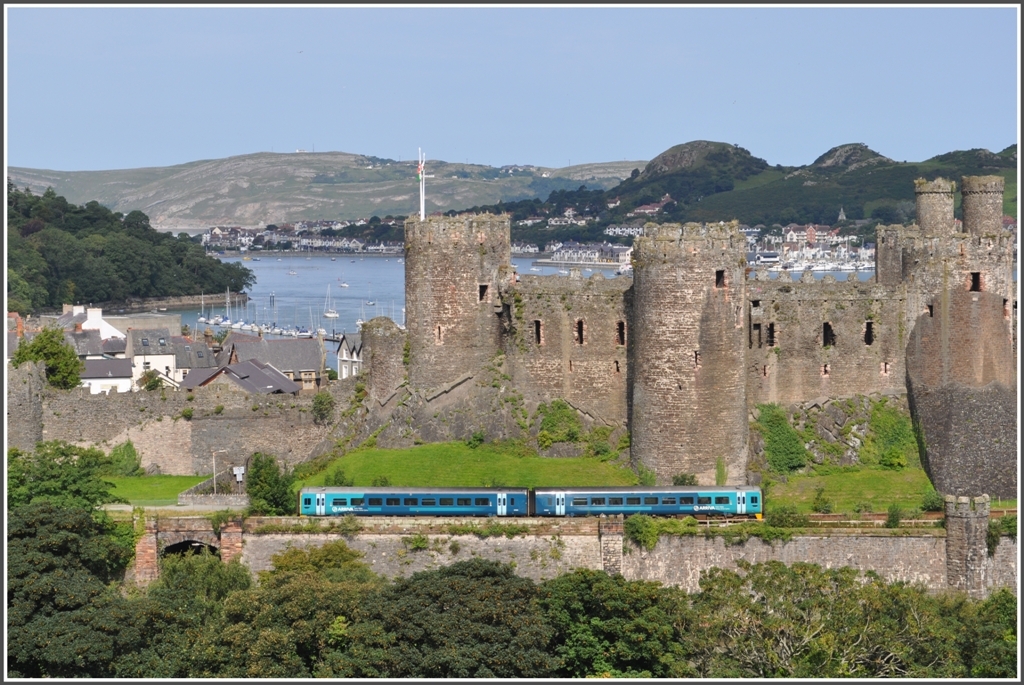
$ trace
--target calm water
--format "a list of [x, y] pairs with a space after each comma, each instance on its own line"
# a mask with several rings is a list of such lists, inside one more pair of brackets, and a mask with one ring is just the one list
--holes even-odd
[[[367, 321], [378, 316], [387, 316], [404, 325], [404, 263], [398, 261], [400, 257], [365, 257], [337, 256], [333, 262], [329, 257], [261, 256], [259, 261], [243, 261], [256, 274], [256, 283], [251, 287], [248, 306], [230, 312], [231, 321], [243, 320], [250, 323], [270, 323], [284, 328], [325, 329], [331, 336], [358, 332], [357, 319]], [[557, 275], [560, 269], [551, 266], [532, 267], [533, 258], [513, 258], [519, 273], [525, 275]], [[207, 319], [225, 314], [225, 293], [206, 293], [205, 312]], [[200, 310], [175, 310], [192, 330], [204, 330], [198, 322]], [[338, 312], [339, 318], [324, 318], [329, 287], [330, 307]], [[337, 368], [334, 346], [328, 343], [328, 365]], [[614, 269], [600, 269], [607, 278], [616, 278]], [[835, 271], [837, 280], [845, 280], [853, 274]], [[862, 280], [870, 278], [874, 272], [860, 272], [855, 275]], [[223, 257], [224, 262], [242, 262], [242, 257]], [[589, 277], [594, 272], [583, 269], [582, 276]], [[827, 272], [815, 272], [816, 278], [821, 278]]]

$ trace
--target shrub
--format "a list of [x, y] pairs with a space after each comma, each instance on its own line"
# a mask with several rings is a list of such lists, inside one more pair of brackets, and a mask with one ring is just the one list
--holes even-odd
[[784, 528], [799, 528], [809, 526], [809, 519], [806, 515], [798, 513], [795, 507], [788, 505], [772, 506], [765, 514], [765, 524], [771, 527]]
[[765, 453], [769, 466], [775, 471], [781, 473], [788, 472], [806, 465], [806, 450], [798, 432], [791, 426], [783, 409], [778, 404], [762, 404], [757, 406], [760, 413], [756, 424], [764, 435], [765, 439]]
[[186, 400], [190, 402], [194, 401], [195, 397], [193, 393], [188, 393], [186, 397]]
[[246, 491], [250, 498], [250, 513], [256, 515], [285, 515], [294, 512], [296, 502], [291, 492], [291, 486], [294, 481], [294, 474], [282, 472], [274, 456], [256, 452], [253, 456], [248, 475]]
[[859, 456], [862, 462], [868, 464], [876, 463], [886, 468], [898, 470], [912, 464], [916, 465], [920, 463], [918, 444], [910, 418], [895, 407], [889, 407], [884, 398], [872, 406], [868, 424], [868, 432]]
[[194, 412], [191, 407], [187, 407], [182, 410], [181, 414], [183, 418], [187, 420], [191, 420], [193, 418]]
[[922, 510], [928, 512], [939, 512], [944, 511], [945, 504], [943, 495], [934, 489], [930, 489], [924, 496], [922, 500], [921, 507]]
[[639, 485], [652, 486], [656, 485], [656, 473], [648, 468], [640, 462], [637, 466], [637, 472], [639, 479]]
[[824, 496], [825, 487], [818, 487], [816, 490], [816, 494], [812, 504], [812, 510], [818, 513], [830, 514], [834, 508], [834, 501]]
[[141, 476], [145, 474], [141, 466], [141, 459], [131, 441], [127, 441], [114, 447], [110, 453], [110, 462], [100, 471], [105, 475], [119, 477], [132, 477]]
[[892, 529], [898, 528], [905, 515], [904, 511], [897, 503], [893, 503], [888, 507], [887, 514], [887, 518], [884, 527]]
[[335, 401], [332, 395], [325, 391], [320, 391], [314, 396], [312, 406], [312, 413], [315, 423], [320, 425], [328, 423], [333, 416]]
[[860, 502], [855, 504], [853, 508], [854, 512], [859, 513], [871, 513], [873, 510], [873, 505], [869, 502]]
[[543, 403], [538, 406], [538, 413], [543, 417], [541, 423], [541, 432], [546, 433], [550, 438], [551, 443], [558, 442], [578, 442], [582, 433], [582, 424], [576, 411], [563, 400], [557, 398], [548, 405]]
[[324, 486], [348, 487], [352, 487], [354, 484], [354, 480], [346, 477], [344, 470], [340, 468], [330, 473], [326, 474], [324, 481]]
[[140, 377], [137, 383], [143, 389], [147, 391], [154, 391], [163, 387], [163, 382], [158, 372], [151, 369], [144, 372]]
[[616, 447], [616, 451], [622, 451], [629, 448], [631, 444], [631, 437], [629, 432], [625, 432], [619, 439]]
[[485, 442], [485, 434], [483, 430], [478, 430], [471, 435], [466, 441], [466, 445], [471, 449], [475, 449]]
[[224, 406], [222, 405], [218, 405], [214, 408], [213, 413], [218, 415], [221, 414], [224, 410]]
[[338, 380], [338, 374], [336, 370], [332, 368], [327, 368], [327, 375], [329, 380], [334, 381]]
[[623, 529], [625, 538], [632, 541], [644, 549], [651, 550], [655, 547], [658, 541], [658, 530], [656, 520], [649, 516], [641, 514], [636, 514], [626, 518]]
[[407, 537], [402, 537], [401, 540], [408, 549], [412, 551], [425, 550], [429, 548], [429, 538], [422, 534], [417, 534]]
[[371, 483], [372, 487], [388, 487], [392, 484], [387, 476], [375, 476]]
[[680, 473], [673, 476], [672, 483], [676, 486], [698, 486], [698, 481], [695, 474]]

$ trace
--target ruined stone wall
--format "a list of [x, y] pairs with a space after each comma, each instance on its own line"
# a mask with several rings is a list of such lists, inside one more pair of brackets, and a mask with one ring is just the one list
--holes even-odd
[[[314, 424], [311, 412], [312, 396], [296, 397], [288, 395], [250, 395], [226, 385], [212, 385], [189, 392], [172, 390], [101, 395], [90, 395], [87, 388], [63, 392], [48, 390], [42, 395], [40, 428], [43, 440], [61, 440], [85, 446], [96, 446], [106, 451], [126, 440], [132, 441], [141, 457], [143, 467], [152, 472], [174, 475], [212, 474], [215, 453], [218, 472], [230, 466], [241, 465], [255, 452], [271, 453], [290, 465], [304, 461], [312, 449], [326, 434], [328, 428]], [[328, 390], [337, 395], [335, 405], [342, 405], [341, 397], [351, 390], [351, 384], [332, 384]], [[192, 408], [193, 418], [188, 420], [180, 416], [184, 408]]]
[[6, 367], [7, 379], [6, 412], [6, 446], [30, 452], [34, 449], [36, 443], [43, 440], [43, 420], [42, 397], [47, 387], [44, 362], [23, 364], [15, 369], [9, 362]]
[[405, 260], [407, 325], [410, 344], [410, 385], [414, 388], [434, 388], [453, 381], [470, 370], [477, 369], [501, 349], [501, 304], [498, 288], [512, 278], [509, 216], [482, 215], [466, 217], [428, 217], [424, 222], [412, 217], [405, 224], [406, 255]]
[[505, 346], [508, 367], [513, 387], [522, 394], [526, 405], [531, 411], [540, 403], [562, 398], [597, 422], [613, 426], [626, 426], [628, 389], [630, 381], [627, 348], [631, 335], [626, 294], [632, 283], [628, 278], [607, 279], [599, 271], [584, 280], [578, 269], [573, 269], [569, 276], [524, 276], [506, 297], [510, 304], [511, 320]]
[[396, 390], [406, 379], [406, 368], [403, 360], [405, 352], [406, 335], [389, 317], [377, 317], [365, 323], [361, 328], [362, 356], [365, 367], [369, 373], [367, 379], [367, 400], [383, 404], [394, 394]]
[[773, 280], [764, 271], [753, 274], [747, 285], [747, 306], [749, 311], [745, 344], [747, 356], [747, 400], [750, 406], [770, 402], [786, 405], [815, 399], [887, 392], [903, 392], [905, 388], [905, 362], [906, 327], [901, 290], [855, 279], [840, 281], [829, 275], [818, 281], [809, 271], [794, 283], [786, 271]]
[[726, 459], [729, 484], [745, 482], [746, 450], [746, 412], [745, 241], [734, 222], [727, 225], [647, 225], [647, 234], [634, 242], [634, 281], [631, 358], [632, 387], [631, 422], [633, 457], [657, 474], [658, 484], [670, 483], [673, 475], [683, 472], [696, 474], [704, 482], [714, 482], [717, 457]]

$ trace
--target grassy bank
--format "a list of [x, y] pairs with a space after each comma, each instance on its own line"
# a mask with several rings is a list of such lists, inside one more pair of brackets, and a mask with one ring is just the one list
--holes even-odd
[[115, 484], [114, 494], [127, 499], [130, 504], [137, 506], [152, 506], [173, 505], [177, 503], [177, 497], [179, 493], [209, 478], [209, 476], [186, 476], [157, 475], [137, 477], [108, 477], [104, 479]]
[[324, 471], [298, 483], [296, 487], [323, 485], [326, 476], [340, 470], [358, 486], [370, 486], [376, 477], [386, 477], [392, 485], [465, 487], [493, 485], [514, 487], [608, 485], [628, 485], [637, 483], [636, 475], [628, 468], [589, 458], [552, 459], [527, 454], [498, 445], [484, 444], [472, 449], [463, 443], [438, 443], [397, 450], [375, 449], [357, 450], [334, 461]]

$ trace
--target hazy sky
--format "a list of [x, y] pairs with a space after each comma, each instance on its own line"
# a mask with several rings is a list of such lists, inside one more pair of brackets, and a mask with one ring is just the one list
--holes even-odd
[[798, 8], [656, 7], [473, 8], [227, 7], [46, 8], [5, 6], [5, 147], [8, 165], [65, 170], [88, 170], [161, 166], [263, 151], [341, 151], [401, 159], [415, 158], [419, 146], [429, 158], [494, 165], [525, 164], [559, 167], [574, 163], [650, 159], [673, 145], [701, 139], [737, 144], [772, 164], [805, 165], [835, 145], [858, 142], [896, 160], [919, 161], [955, 149], [986, 148], [997, 152], [1019, 139], [1019, 16], [1017, 7]]

